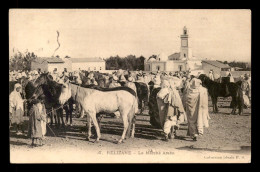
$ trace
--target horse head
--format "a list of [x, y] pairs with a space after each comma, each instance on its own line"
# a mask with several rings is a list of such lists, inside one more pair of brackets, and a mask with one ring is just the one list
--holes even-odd
[[48, 73], [43, 73], [35, 80], [34, 84], [37, 88], [39, 85], [48, 84], [48, 81], [52, 79], [51, 78]]
[[61, 93], [59, 97], [59, 103], [63, 105], [64, 103], [68, 101], [68, 99], [72, 96], [71, 91], [71, 85], [67, 82], [63, 84], [62, 83]]
[[200, 74], [198, 78], [199, 79], [201, 80], [203, 88], [204, 87], [206, 86], [206, 81], [208, 77], [204, 74]]

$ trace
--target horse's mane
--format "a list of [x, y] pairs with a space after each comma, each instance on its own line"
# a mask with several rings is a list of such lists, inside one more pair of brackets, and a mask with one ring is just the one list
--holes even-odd
[[203, 83], [207, 86], [210, 86], [214, 84], [220, 84], [216, 82], [211, 80], [209, 77], [204, 74], [202, 74], [197, 78], [200, 79], [202, 82]]
[[[135, 91], [128, 87], [121, 87], [107, 88], [103, 88], [99, 86], [91, 85], [86, 86], [83, 87], [79, 86], [82, 88], [87, 88], [96, 90], [104, 92], [113, 91], [126, 91], [130, 93], [135, 96], [136, 96], [136, 95]], [[75, 85], [77, 84], [73, 84], [72, 83], [70, 84]]]

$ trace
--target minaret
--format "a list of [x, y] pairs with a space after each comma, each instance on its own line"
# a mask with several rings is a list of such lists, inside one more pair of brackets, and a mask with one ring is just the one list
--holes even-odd
[[188, 31], [185, 25], [183, 29], [183, 34], [179, 37], [181, 37], [181, 43], [180, 54], [181, 52], [180, 57], [181, 59], [186, 58], [187, 60], [192, 57], [192, 53], [190, 48], [189, 45], [189, 40]]

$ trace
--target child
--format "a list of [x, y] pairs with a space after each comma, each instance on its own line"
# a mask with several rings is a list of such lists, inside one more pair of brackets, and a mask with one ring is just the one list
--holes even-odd
[[[41, 101], [36, 99], [32, 101], [33, 105], [31, 109], [30, 108], [29, 126], [28, 133], [28, 137], [32, 138], [32, 146], [36, 146], [35, 142], [36, 143], [38, 142], [40, 146], [44, 145], [42, 143], [43, 136], [45, 135], [46, 131], [46, 114], [44, 105], [42, 105]], [[45, 129], [41, 127], [44, 126], [44, 122], [45, 124]]]

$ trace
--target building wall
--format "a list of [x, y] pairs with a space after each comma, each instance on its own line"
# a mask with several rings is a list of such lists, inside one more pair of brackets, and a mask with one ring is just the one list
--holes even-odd
[[181, 65], [181, 70], [184, 71], [186, 70], [186, 65], [184, 61], [167, 61], [166, 67], [166, 71], [170, 71], [174, 72], [176, 71], [180, 71], [180, 67]]
[[87, 70], [96, 71], [105, 70], [105, 61], [103, 62], [86, 62], [72, 63], [72, 70], [74, 71], [79, 69], [80, 68], [82, 70]]
[[159, 71], [165, 71], [166, 69], [166, 62], [154, 62], [150, 63], [150, 71], [158, 71], [158, 66], [160, 68]]
[[221, 68], [219, 68], [215, 66], [211, 65], [207, 63], [202, 62], [202, 68], [205, 74], [208, 74], [210, 70], [213, 70], [215, 74], [221, 75]]
[[57, 72], [60, 73], [61, 73], [65, 70], [63, 69], [67, 67], [65, 63], [48, 63], [48, 70], [49, 72], [53, 72], [54, 69], [57, 68]]
[[42, 72], [46, 71], [47, 73], [48, 69], [48, 63], [45, 61], [41, 64], [33, 61], [31, 64], [31, 70], [37, 70], [38, 72], [38, 69], [41, 69]]
[[144, 66], [144, 71], [150, 71], [150, 63], [146, 63]]
[[66, 63], [64, 63], [64, 68], [68, 68], [67, 69], [68, 72], [72, 72], [72, 63], [70, 59], [65, 58], [62, 60]]
[[[251, 76], [251, 71], [230, 71], [230, 72], [234, 78], [238, 78], [242, 75], [246, 74], [250, 74]], [[222, 76], [226, 76], [226, 71], [221, 71], [220, 74]]]
[[188, 60], [187, 63], [187, 71], [189, 67], [191, 70], [202, 70], [202, 65], [201, 60]]

